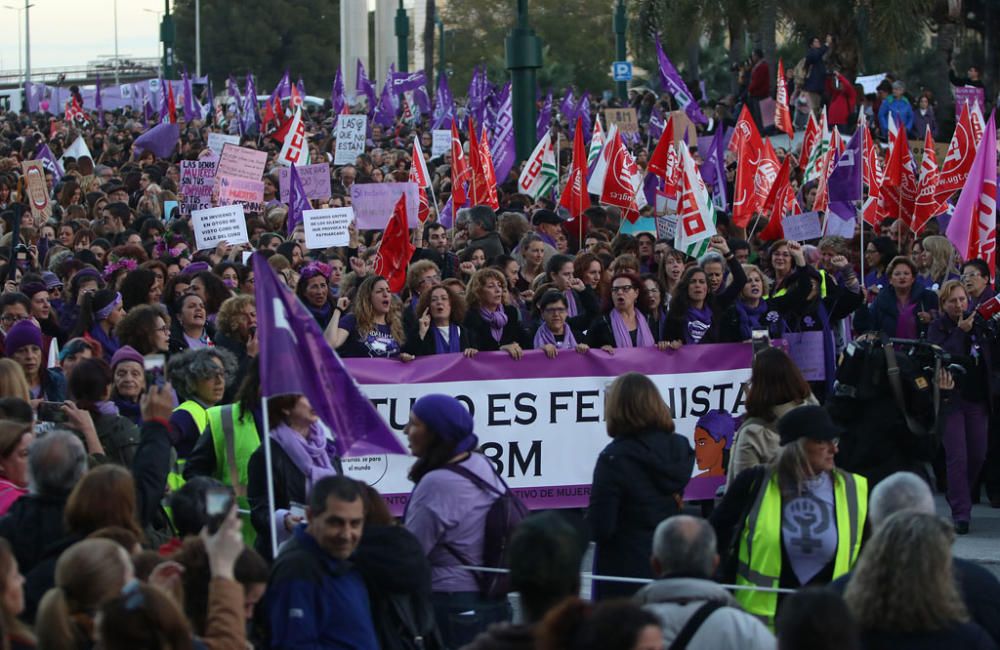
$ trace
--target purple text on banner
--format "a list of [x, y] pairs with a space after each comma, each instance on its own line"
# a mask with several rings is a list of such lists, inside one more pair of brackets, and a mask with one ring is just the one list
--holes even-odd
[[961, 112], [961, 108], [967, 101], [971, 107], [977, 104], [982, 112], [984, 111], [985, 101], [985, 93], [983, 88], [971, 86], [953, 86], [952, 88], [954, 95], [957, 115]]
[[[326, 163], [319, 163], [314, 165], [297, 166], [296, 169], [302, 182], [307, 199], [327, 199], [332, 196], [331, 187], [330, 166]], [[282, 166], [279, 171], [280, 193], [280, 202], [289, 204], [290, 185], [289, 180], [291, 171], [289, 167]]]
[[357, 227], [360, 230], [372, 229], [383, 230], [386, 226], [401, 195], [406, 194], [406, 205], [409, 228], [416, 228], [419, 224], [418, 212], [419, 190], [414, 182], [405, 183], [354, 183], [350, 189]]
[[[472, 410], [481, 451], [493, 461], [506, 481], [533, 509], [586, 507], [589, 500], [589, 487], [596, 458], [609, 441], [604, 416], [604, 392], [611, 381], [623, 372], [634, 371], [648, 375], [660, 390], [673, 415], [677, 432], [693, 442], [696, 421], [710, 409], [721, 409], [738, 416], [744, 412], [745, 383], [750, 377], [751, 351], [749, 344], [687, 345], [676, 351], [617, 350], [613, 357], [596, 350], [585, 354], [565, 353], [549, 360], [542, 351], [529, 351], [517, 362], [504, 353], [481, 353], [471, 360], [455, 353], [419, 358], [408, 364], [376, 359], [345, 359], [344, 364], [401, 442], [412, 401], [430, 392], [454, 395]], [[343, 459], [345, 473], [371, 484], [386, 497], [394, 513], [400, 513], [413, 486], [406, 477], [414, 458], [400, 455], [372, 455]], [[720, 447], [714, 455], [707, 446], [694, 446], [697, 462], [683, 498], [690, 500], [710, 499], [726, 476]]]

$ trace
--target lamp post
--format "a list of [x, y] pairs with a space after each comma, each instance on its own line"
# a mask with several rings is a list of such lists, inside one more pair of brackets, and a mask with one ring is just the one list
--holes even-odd
[[438, 77], [439, 79], [446, 76], [446, 60], [445, 56], [446, 38], [446, 33], [443, 20], [442, 19], [440, 13], [436, 13], [434, 20], [438, 30], [439, 41], [438, 58]]
[[[616, 56], [616, 61], [625, 61], [627, 56], [626, 47], [626, 37], [627, 19], [624, 0], [618, 0], [615, 8], [615, 12], [613, 18], [613, 27], [615, 34]], [[618, 98], [624, 102], [627, 98], [627, 81], [616, 82], [616, 89]]]
[[160, 27], [160, 39], [163, 44], [163, 73], [164, 79], [169, 80], [173, 75], [173, 66], [174, 54], [173, 50], [175, 34], [173, 18], [170, 12], [170, 4], [169, 0], [165, 0], [165, 12]]
[[116, 85], [120, 85], [119, 70], [119, 60], [118, 23], [117, 0], [114, 0], [113, 6], [114, 26], [114, 76]]
[[541, 42], [529, 26], [528, 19], [527, 0], [517, 0], [517, 17], [515, 25], [505, 42], [507, 69], [511, 72], [512, 92], [512, 104], [517, 160], [524, 160], [529, 156], [535, 144], [536, 109], [535, 100], [536, 72], [542, 65]]
[[195, 39], [196, 77], [201, 78], [201, 51], [200, 28], [200, 0], [195, 0]]
[[399, 0], [395, 18], [395, 35], [397, 39], [397, 60], [399, 71], [404, 73], [408, 72], [408, 47], [409, 21], [403, 5], [403, 0]]
[[30, 41], [30, 9], [33, 5], [29, 4], [28, 0], [25, 0], [25, 9], [24, 7], [25, 16], [25, 91], [27, 91], [27, 83], [30, 82], [31, 74]]

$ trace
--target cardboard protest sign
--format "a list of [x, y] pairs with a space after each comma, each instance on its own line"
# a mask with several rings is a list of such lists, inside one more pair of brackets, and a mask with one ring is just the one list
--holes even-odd
[[223, 147], [227, 143], [238, 146], [241, 138], [237, 135], [231, 135], [220, 133], [212, 132], [208, 134], [207, 144], [208, 148], [212, 150], [217, 155], [221, 155]]
[[[302, 183], [307, 198], [324, 200], [330, 198], [332, 194], [331, 187], [330, 168], [328, 164], [324, 162], [312, 165], [296, 166], [296, 170]], [[289, 203], [291, 169], [283, 167], [279, 169], [280, 201], [285, 204]]]
[[363, 115], [339, 115], [335, 132], [336, 146], [334, 165], [353, 164], [358, 156], [364, 153], [366, 137], [367, 117]]
[[52, 210], [42, 162], [38, 160], [22, 162], [22, 168], [25, 180], [25, 188], [32, 215], [36, 224], [42, 223], [51, 216]]
[[192, 161], [185, 160], [180, 163], [181, 169], [179, 193], [180, 193], [180, 210], [182, 215], [190, 215], [193, 210], [199, 210], [211, 207], [211, 198], [218, 161], [211, 159], [201, 159]]
[[678, 216], [675, 212], [662, 217], [655, 217], [656, 227], [656, 235], [658, 239], [673, 240], [676, 232]]
[[219, 181], [220, 177], [239, 178], [257, 181], [261, 180], [267, 161], [267, 152], [238, 146], [230, 143], [225, 143], [217, 167], [215, 181], [213, 188], [213, 194], [217, 196], [220, 190]]
[[438, 130], [436, 129], [432, 131], [432, 138], [431, 157], [437, 157], [449, 151], [451, 146], [451, 130]]
[[238, 204], [242, 205], [245, 213], [261, 213], [263, 209], [263, 199], [264, 185], [263, 181], [222, 176], [218, 177], [219, 189], [219, 204], [224, 206]]
[[304, 232], [307, 249], [322, 249], [337, 246], [347, 246], [349, 242], [348, 227], [354, 220], [354, 210], [350, 207], [312, 210], [303, 210]]
[[213, 249], [220, 243], [224, 242], [234, 245], [245, 243], [249, 241], [243, 207], [240, 203], [201, 210], [192, 211], [191, 222], [194, 233], [197, 250]]
[[604, 110], [606, 129], [610, 129], [611, 125], [617, 125], [619, 133], [637, 133], [639, 129], [636, 110], [633, 108], [609, 108]]
[[806, 212], [795, 215], [789, 215], [783, 218], [781, 223], [785, 238], [791, 240], [802, 242], [814, 239], [818, 239], [822, 237], [822, 229], [818, 212]]
[[415, 183], [370, 183], [362, 184], [356, 183], [351, 186], [351, 197], [358, 229], [384, 229], [392, 215], [396, 204], [402, 194], [406, 193], [406, 208], [409, 228], [418, 227], [419, 189]]

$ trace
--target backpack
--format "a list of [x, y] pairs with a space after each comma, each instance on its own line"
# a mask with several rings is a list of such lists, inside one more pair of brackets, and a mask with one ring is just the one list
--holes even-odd
[[[509, 568], [508, 546], [515, 530], [522, 520], [528, 516], [529, 511], [520, 499], [510, 489], [498, 474], [503, 490], [499, 490], [465, 467], [452, 463], [443, 467], [466, 478], [483, 491], [498, 495], [487, 512], [485, 525], [482, 567], [504, 569]], [[475, 578], [481, 594], [488, 599], [500, 599], [511, 591], [509, 573], [475, 572]], [[465, 566], [475, 566], [467, 557], [448, 544], [443, 547]]]

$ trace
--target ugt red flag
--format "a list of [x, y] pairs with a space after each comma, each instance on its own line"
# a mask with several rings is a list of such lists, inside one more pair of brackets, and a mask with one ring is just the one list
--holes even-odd
[[468, 198], [465, 185], [469, 182], [469, 170], [455, 122], [453, 120], [451, 128], [452, 135], [451, 140], [451, 155], [452, 159], [451, 174], [452, 181], [451, 192], [452, 204], [457, 208], [465, 205]]
[[482, 192], [483, 200], [475, 203], [487, 205], [496, 210], [500, 208], [498, 199], [495, 169], [488, 137], [488, 133], [484, 125], [479, 142], [480, 151], [479, 154], [479, 159], [482, 175], [482, 183], [477, 186], [477, 191]]
[[374, 262], [374, 272], [386, 278], [392, 293], [399, 293], [405, 285], [408, 264], [415, 250], [410, 238], [406, 208], [406, 198], [404, 193], [395, 206], [393, 214], [386, 227]]
[[935, 198], [937, 185], [939, 180], [939, 173], [934, 146], [934, 141], [928, 124], [926, 130], [917, 195], [915, 205], [913, 222], [911, 228], [917, 235], [922, 231], [926, 224], [937, 212], [938, 204]]
[[991, 114], [967, 180], [962, 190], [946, 232], [948, 238], [965, 260], [980, 258], [988, 263], [991, 277], [995, 277], [996, 257], [997, 143], [995, 115]]
[[[734, 192], [732, 220], [735, 226], [746, 227], [757, 206], [756, 189], [756, 177], [763, 150], [762, 140], [747, 107], [744, 105], [732, 139], [737, 142], [737, 155], [738, 165]], [[777, 172], [776, 167], [772, 176], [772, 181]]]
[[419, 191], [419, 199], [418, 218], [421, 223], [425, 222], [429, 215], [429, 203], [426, 188], [430, 184], [428, 171], [419, 144], [417, 137], [415, 135], [413, 143], [412, 159], [409, 174], [409, 181], [416, 183]]
[[560, 198], [560, 205], [568, 210], [571, 219], [579, 217], [590, 205], [589, 196], [586, 189], [588, 168], [587, 153], [581, 121], [577, 119], [573, 143], [573, 156], [572, 165], [567, 183]]
[[602, 203], [619, 207], [625, 210], [634, 209], [636, 197], [636, 189], [633, 184], [634, 160], [632, 160], [619, 136], [605, 145], [611, 148], [608, 167], [600, 199]]
[[779, 59], [778, 65], [776, 98], [775, 103], [775, 112], [774, 123], [777, 128], [791, 137], [794, 137], [794, 129], [788, 102], [787, 84], [783, 65], [783, 61]]
[[935, 198], [939, 205], [943, 203], [964, 185], [974, 160], [976, 148], [978, 144], [975, 138], [971, 112], [967, 102], [963, 108], [947, 151], [935, 193]]

